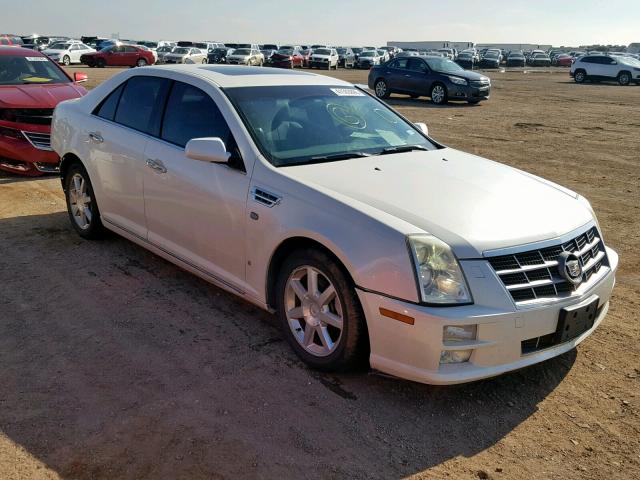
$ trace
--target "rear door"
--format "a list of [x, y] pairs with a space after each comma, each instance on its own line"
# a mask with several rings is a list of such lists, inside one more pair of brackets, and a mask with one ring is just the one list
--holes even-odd
[[135, 66], [137, 62], [141, 55], [141, 51], [137, 48], [132, 46], [123, 46], [123, 66]]
[[407, 69], [407, 65], [409, 58], [399, 58], [384, 66], [380, 67], [384, 73], [384, 76], [388, 84], [389, 88], [395, 91], [405, 91], [408, 87], [407, 82], [409, 74]]
[[103, 219], [141, 238], [147, 239], [147, 232], [144, 208], [143, 175], [147, 170], [144, 153], [149, 137], [159, 131], [162, 111], [170, 81], [160, 77], [134, 76], [117, 88], [94, 110], [86, 127], [86, 140], [89, 145], [90, 165], [98, 179], [96, 183], [100, 190], [99, 205]]

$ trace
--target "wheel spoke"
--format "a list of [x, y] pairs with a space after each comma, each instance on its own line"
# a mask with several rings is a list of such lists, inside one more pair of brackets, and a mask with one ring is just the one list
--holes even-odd
[[327, 328], [324, 326], [318, 329], [318, 335], [322, 344], [326, 349], [331, 350], [332, 350], [334, 344], [329, 335]]
[[85, 218], [87, 219], [87, 223], [90, 223], [92, 219], [92, 214], [90, 209], [89, 208], [85, 208], [84, 211]]
[[333, 299], [334, 298], [336, 293], [334, 288], [333, 285], [329, 285], [325, 290], [319, 297], [318, 302], [321, 306], [325, 306], [329, 304]]
[[343, 326], [343, 322], [342, 318], [328, 311], [323, 311], [319, 313], [318, 317], [320, 321], [326, 324], [342, 330]]
[[318, 272], [314, 269], [309, 267], [306, 272], [307, 274], [307, 288], [308, 294], [312, 296], [316, 296], [319, 294], [318, 287]]
[[290, 284], [293, 290], [300, 300], [304, 300], [304, 299], [307, 295], [307, 291], [304, 287], [300, 281], [301, 280], [293, 279], [295, 280], [291, 280]]
[[316, 328], [306, 323], [305, 327], [303, 341], [303, 345], [305, 346], [309, 346], [313, 344], [316, 330]]
[[293, 319], [298, 319], [303, 318], [304, 314], [303, 309], [302, 307], [297, 307], [290, 309], [287, 313], [288, 318]]
[[78, 194], [80, 191], [80, 178], [78, 175], [74, 175], [73, 179], [74, 189]]

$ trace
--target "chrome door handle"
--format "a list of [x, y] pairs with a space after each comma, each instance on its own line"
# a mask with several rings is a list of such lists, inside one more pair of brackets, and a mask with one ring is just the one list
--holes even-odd
[[163, 163], [159, 160], [147, 159], [146, 161], [146, 165], [159, 173], [165, 173], [168, 171], [167, 170]]
[[102, 136], [97, 132], [89, 132], [88, 136], [89, 136], [90, 139], [97, 143], [102, 143], [104, 140]]

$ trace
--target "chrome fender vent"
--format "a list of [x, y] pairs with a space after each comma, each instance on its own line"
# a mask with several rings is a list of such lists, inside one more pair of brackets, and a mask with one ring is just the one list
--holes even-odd
[[277, 195], [266, 190], [260, 187], [254, 187], [251, 192], [251, 194], [254, 200], [255, 201], [264, 205], [271, 208], [281, 202], [281, 196]]

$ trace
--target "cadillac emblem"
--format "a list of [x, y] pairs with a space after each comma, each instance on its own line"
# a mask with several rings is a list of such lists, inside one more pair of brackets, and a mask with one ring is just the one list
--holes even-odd
[[578, 286], [582, 281], [582, 267], [579, 259], [577, 255], [573, 253], [564, 251], [560, 254], [557, 260], [558, 262], [558, 268], [559, 274], [569, 282], [575, 286]]

